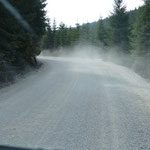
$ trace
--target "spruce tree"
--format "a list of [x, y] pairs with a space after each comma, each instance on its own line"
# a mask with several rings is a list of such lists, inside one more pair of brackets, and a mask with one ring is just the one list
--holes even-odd
[[150, 0], [145, 0], [145, 2], [144, 6], [140, 7], [137, 13], [137, 17], [136, 22], [134, 26], [134, 28], [132, 32], [133, 37], [132, 40], [132, 47], [134, 51], [134, 53], [135, 53], [139, 56], [145, 56], [149, 54], [150, 52]]
[[128, 53], [129, 51], [129, 17], [126, 11], [126, 7], [123, 2], [123, 0], [114, 0], [114, 12], [113, 12], [111, 17], [110, 20], [111, 37], [111, 44], [115, 46], [119, 46], [119, 48], [121, 48], [124, 53]]
[[75, 32], [76, 32], [75, 37], [75, 42], [79, 42], [78, 41], [80, 37], [80, 32], [81, 28], [79, 23], [76, 23], [76, 27]]
[[84, 43], [85, 42], [89, 42], [91, 37], [90, 34], [90, 24], [88, 23], [84, 24], [83, 24], [81, 28], [81, 32], [80, 41]]
[[144, 6], [143, 6], [138, 9], [136, 22], [132, 31], [132, 36], [131, 40], [132, 48], [132, 55], [135, 61], [134, 64], [134, 69], [140, 73], [142, 75], [149, 78], [150, 74], [150, 0], [145, 0], [145, 2]]
[[60, 23], [59, 28], [59, 47], [63, 47], [67, 45], [67, 29], [64, 23], [62, 23], [64, 22]]
[[55, 18], [53, 21], [53, 28], [52, 26], [53, 34], [53, 49], [56, 49], [58, 46], [58, 41], [57, 28], [57, 24]]
[[45, 31], [45, 13], [46, 13], [44, 9], [46, 5], [45, 0], [30, 0], [27, 4], [26, 0], [18, 0], [20, 1], [12, 0], [8, 0], [6, 1], [0, 1], [0, 50], [0, 54], [1, 60], [3, 60], [13, 66], [23, 69], [27, 64], [31, 65], [36, 64], [36, 60], [35, 58], [40, 52], [41, 39]]
[[98, 22], [97, 36], [99, 41], [105, 46], [107, 45], [107, 33], [102, 19], [101, 18]]
[[44, 37], [44, 41], [43, 45], [44, 43], [43, 48], [45, 49], [49, 49], [51, 52], [53, 49], [53, 33], [50, 23], [50, 21], [48, 21], [47, 28], [46, 29], [46, 33]]

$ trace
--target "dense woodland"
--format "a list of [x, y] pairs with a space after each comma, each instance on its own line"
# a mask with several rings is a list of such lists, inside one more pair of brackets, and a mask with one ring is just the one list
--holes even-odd
[[131, 59], [130, 64], [135, 70], [146, 78], [150, 78], [150, 0], [144, 0], [144, 5], [137, 9], [128, 12], [124, 4], [123, 0], [114, 0], [114, 9], [108, 18], [102, 19], [101, 17], [98, 22], [87, 23], [80, 25], [77, 22], [76, 27], [69, 27], [63, 23], [57, 24], [57, 20], [51, 20], [46, 18], [46, 13], [44, 9], [46, 5], [46, 0], [30, 0], [27, 4], [27, 0], [0, 0], [0, 80], [9, 80], [7, 76], [11, 77], [10, 76], [15, 73], [25, 69], [27, 65], [28, 66], [37, 66], [36, 56], [39, 55], [42, 49], [52, 52], [56, 51], [62, 48], [66, 48], [74, 46], [80, 43], [84, 44], [88, 43], [92, 45], [98, 46], [104, 49], [108, 53], [111, 51], [115, 51], [123, 57], [127, 56]]
[[36, 56], [40, 54], [42, 48], [41, 45], [41, 40], [44, 34], [45, 34], [46, 22], [46, 16], [45, 18], [46, 13], [44, 9], [46, 5], [46, 4], [45, 0], [27, 0], [14, 0], [0, 0], [0, 82], [5, 81], [12, 80], [12, 78], [16, 75], [14, 74], [20, 73], [28, 66], [37, 66], [36, 57]]
[[123, 0], [114, 0], [114, 7], [113, 11], [108, 18], [102, 19], [101, 17], [98, 22], [88, 23], [82, 25], [76, 24], [76, 27], [68, 27], [62, 22], [58, 27], [54, 19], [52, 27], [49, 21], [44, 38], [44, 43], [43, 41], [44, 48], [49, 50], [53, 51], [63, 48], [61, 47], [66, 47], [73, 46], [79, 43], [85, 44], [88, 43], [97, 46], [104, 49], [108, 53], [113, 52], [117, 53], [119, 58], [123, 60], [122, 64], [132, 67], [135, 71], [139, 73], [146, 78], [150, 78], [150, 0], [144, 0], [144, 5], [137, 9], [128, 12], [125, 5]]

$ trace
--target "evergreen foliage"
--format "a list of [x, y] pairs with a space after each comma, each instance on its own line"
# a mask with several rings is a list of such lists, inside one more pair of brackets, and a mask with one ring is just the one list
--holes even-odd
[[129, 16], [126, 11], [126, 7], [123, 3], [123, 0], [114, 0], [114, 12], [113, 12], [111, 17], [110, 20], [110, 28], [111, 32], [110, 39], [111, 44], [115, 46], [119, 46], [119, 48], [121, 48], [124, 53], [128, 53], [129, 51]]
[[[136, 59], [136, 66], [142, 70], [143, 67], [149, 68], [150, 73], [150, 61], [149, 63], [150, 57], [150, 0], [144, 0], [145, 4], [141, 7], [137, 9], [127, 12], [126, 7], [123, 0], [114, 0], [114, 9], [109, 18], [101, 19], [97, 22], [90, 23], [86, 23], [82, 25], [76, 24], [76, 27], [68, 27], [63, 23], [57, 24], [55, 18], [52, 24], [46, 17], [45, 18], [46, 13], [44, 9], [46, 5], [46, 0], [30, 0], [27, 4], [27, 0], [0, 0], [0, 71], [5, 73], [5, 70], [12, 70], [14, 71], [24, 69], [28, 65], [32, 66], [36, 65], [36, 56], [40, 54], [42, 48], [52, 51], [65, 47], [73, 46], [79, 43], [88, 43], [99, 46], [99, 42], [103, 46], [104, 50], [108, 49], [112, 47], [118, 47], [118, 51], [121, 53], [132, 54], [133, 60]], [[142, 59], [143, 65], [140, 64]], [[10, 69], [8, 69], [8, 65]], [[0, 79], [2, 78], [0, 75]]]
[[105, 47], [107, 44], [107, 32], [105, 28], [104, 23], [102, 19], [100, 19], [98, 23], [98, 27], [97, 34], [98, 39]]
[[134, 28], [132, 32], [133, 37], [132, 40], [132, 45], [135, 53], [139, 56], [144, 56], [150, 53], [150, 0], [146, 0], [145, 3], [145, 5], [140, 8], [139, 9], [137, 13], [137, 17], [136, 22], [134, 26]]
[[133, 59], [135, 59], [134, 69], [146, 77], [150, 78], [150, 0], [145, 0], [145, 2], [144, 6], [140, 7], [137, 12], [137, 16], [136, 21], [133, 27], [131, 41], [132, 49], [131, 54], [132, 52]]
[[11, 69], [3, 69], [6, 68], [16, 68], [15, 73], [17, 69], [18, 70], [23, 70], [26, 66], [27, 65], [32, 65], [30, 66], [36, 65], [36, 55], [40, 54], [41, 48], [41, 38], [43, 35], [45, 31], [45, 13], [46, 13], [44, 9], [46, 5], [45, 0], [31, 0], [27, 2], [26, 0], [0, 0], [0, 70], [2, 75], [2, 71], [7, 70], [7, 71]]
[[[25, 0], [14, 1], [16, 0], [9, 0], [5, 2], [10, 5], [19, 13], [17, 14], [11, 14], [10, 11], [2, 4], [4, 3], [0, 3], [0, 17], [1, 21], [0, 22], [1, 40], [6, 42], [0, 42], [1, 43], [0, 47], [1, 59], [6, 60], [6, 61], [19, 66], [25, 65], [26, 64], [21, 64], [20, 60], [24, 60], [23, 61], [28, 63], [32, 63], [32, 59], [38, 54], [40, 53], [40, 39], [43, 34], [44, 34], [45, 28], [45, 12], [44, 10], [45, 4], [44, 0], [43, 1], [37, 0], [38, 1], [32, 0], [28, 3], [27, 4]], [[24, 19], [24, 23], [25, 23], [29, 25], [26, 29], [21, 23], [20, 25], [20, 20], [16, 20], [18, 19], [13, 16], [18, 15], [18, 14]]]

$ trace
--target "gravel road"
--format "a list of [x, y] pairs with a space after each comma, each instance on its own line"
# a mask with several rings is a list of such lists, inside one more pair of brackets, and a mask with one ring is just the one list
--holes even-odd
[[72, 58], [58, 57], [39, 57], [38, 59], [44, 63], [43, 67], [38, 71], [29, 73], [27, 77], [6, 88], [0, 90], [0, 145], [6, 145], [36, 148], [56, 149], [67, 150], [150, 150], [150, 84], [145, 80], [132, 71], [126, 68], [109, 62], [105, 62], [99, 59]]

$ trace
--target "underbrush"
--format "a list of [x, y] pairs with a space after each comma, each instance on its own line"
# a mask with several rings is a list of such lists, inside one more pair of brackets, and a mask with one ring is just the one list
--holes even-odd
[[19, 79], [24, 78], [26, 74], [30, 73], [29, 72], [38, 70], [42, 65], [42, 63], [41, 62], [37, 62], [35, 66], [35, 64], [33, 65], [27, 65], [23, 67], [21, 67], [11, 66], [3, 62], [1, 62], [0, 65], [0, 88], [2, 88], [6, 86], [8, 86], [16, 82], [18, 78]]

